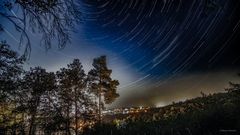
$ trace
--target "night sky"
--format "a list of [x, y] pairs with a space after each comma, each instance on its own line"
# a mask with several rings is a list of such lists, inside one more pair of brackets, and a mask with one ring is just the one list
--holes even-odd
[[[229, 81], [237, 82], [239, 79], [236, 73], [240, 73], [240, 55], [239, 51], [240, 35], [240, 0], [81, 0], [83, 22], [76, 28], [76, 32], [72, 34], [72, 43], [68, 45], [62, 50], [57, 50], [57, 45], [53, 45], [52, 49], [46, 52], [43, 47], [39, 46], [39, 35], [33, 34], [29, 31], [32, 41], [32, 48], [31, 57], [25, 66], [26, 68], [39, 65], [51, 71], [55, 71], [70, 62], [74, 58], [80, 58], [87, 72], [91, 67], [92, 59], [101, 55], [107, 55], [109, 67], [113, 69], [113, 78], [119, 80], [121, 84], [118, 90], [120, 97], [110, 107], [137, 106], [162, 106], [172, 102], [200, 96], [200, 92], [211, 93], [221, 91], [228, 86]], [[24, 48], [18, 48], [19, 36], [11, 25], [5, 20], [1, 19], [5, 23], [4, 30], [6, 32], [0, 34], [0, 40], [6, 39], [10, 45], [21, 54]]]

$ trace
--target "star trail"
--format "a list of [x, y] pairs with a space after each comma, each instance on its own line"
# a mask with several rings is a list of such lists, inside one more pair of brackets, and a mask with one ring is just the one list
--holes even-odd
[[[193, 97], [199, 95], [199, 91], [212, 92], [225, 87], [229, 81], [236, 81], [235, 74], [239, 73], [240, 61], [239, 45], [240, 25], [240, 17], [239, 13], [240, 3], [238, 0], [81, 0], [82, 12], [83, 21], [73, 35], [72, 45], [67, 46], [65, 50], [59, 51], [49, 51], [47, 55], [53, 57], [47, 60], [45, 66], [54, 71], [52, 61], [56, 65], [64, 65], [69, 58], [78, 57], [87, 61], [96, 56], [102, 54], [106, 54], [109, 59], [110, 66], [113, 70], [114, 77], [120, 80], [121, 84], [119, 90], [121, 96], [113, 106], [126, 106], [129, 101], [133, 103], [129, 106], [142, 105], [148, 105], [152, 106], [160, 104], [166, 104], [175, 100], [179, 100]], [[39, 63], [34, 61], [32, 65], [42, 64], [45, 57], [37, 58], [40, 55], [35, 46], [30, 62], [38, 59]], [[17, 40], [11, 32], [11, 30], [6, 30], [6, 38]], [[89, 66], [84, 66], [89, 68], [91, 65], [83, 60]], [[37, 41], [40, 39], [32, 37]], [[145, 103], [140, 101], [145, 99]], [[212, 86], [209, 82], [212, 82]]]
[[[132, 62], [130, 66], [137, 67], [139, 72], [143, 71], [151, 74], [164, 75], [181, 73], [190, 70], [194, 70], [198, 68], [214, 68], [221, 56], [224, 54], [225, 48], [237, 46], [232, 45], [234, 38], [236, 39], [239, 27], [239, 17], [237, 17], [237, 8], [239, 3], [234, 1], [208, 0], [183, 1], [179, 0], [164, 1], [154, 0], [149, 1], [143, 0], [131, 0], [127, 2], [123, 0], [101, 0], [97, 1], [84, 1], [86, 20], [86, 37], [93, 42], [99, 42], [103, 47], [115, 52]], [[229, 63], [237, 64], [233, 61], [237, 56], [232, 59], [224, 60], [227, 67]]]

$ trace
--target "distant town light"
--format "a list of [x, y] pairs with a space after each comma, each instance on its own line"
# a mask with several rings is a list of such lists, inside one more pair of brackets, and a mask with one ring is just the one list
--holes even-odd
[[158, 102], [155, 106], [158, 107], [162, 107], [166, 105], [166, 104], [162, 102]]

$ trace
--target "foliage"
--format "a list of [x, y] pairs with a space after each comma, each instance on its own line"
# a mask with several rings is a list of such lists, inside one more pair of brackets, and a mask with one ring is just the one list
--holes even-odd
[[[101, 111], [104, 107], [104, 104], [109, 104], [113, 102], [119, 95], [120, 94], [116, 93], [116, 89], [119, 84], [120, 83], [116, 80], [112, 80], [111, 76], [112, 70], [108, 69], [107, 65], [106, 56], [102, 56], [98, 58], [95, 58], [93, 61], [93, 65], [94, 69], [90, 70], [88, 74], [89, 85], [92, 91], [98, 98], [98, 119], [100, 123], [101, 121]], [[104, 98], [104, 101], [101, 99]]]
[[0, 128], [3, 127], [5, 128], [16, 129], [16, 127], [21, 125], [21, 120], [17, 120], [18, 116], [19, 118], [19, 113], [15, 111], [14, 111], [18, 102], [18, 97], [17, 99], [18, 93], [20, 91], [18, 91], [20, 76], [23, 72], [22, 66], [23, 60], [22, 58], [18, 56], [16, 52], [15, 52], [10, 49], [8, 44], [4, 41], [3, 40], [0, 44]]
[[[30, 68], [28, 71], [23, 71], [22, 66], [24, 59], [18, 56], [16, 52], [12, 51], [6, 43], [5, 41], [0, 44], [0, 52], [1, 56], [0, 63], [0, 98], [1, 96], [0, 105], [0, 134], [24, 134], [33, 135], [40, 131], [46, 134], [50, 134], [58, 132], [61, 132], [69, 135], [73, 133], [78, 134], [82, 133], [84, 128], [93, 126], [96, 120], [97, 113], [96, 112], [96, 108], [97, 104], [95, 100], [97, 96], [94, 92], [95, 89], [92, 89], [91, 84], [98, 82], [93, 79], [91, 80], [85, 73], [82, 65], [79, 59], [74, 59], [72, 63], [68, 64], [66, 68], [62, 68], [55, 73], [46, 71], [46, 69], [39, 67]], [[92, 75], [91, 77], [102, 78], [102, 83], [99, 83], [104, 91], [105, 101], [109, 100], [114, 96], [111, 94], [116, 94], [116, 89], [118, 84], [118, 80], [112, 80], [110, 76], [111, 70], [107, 68], [106, 57], [103, 58], [104, 62], [100, 67], [104, 69], [109, 74], [99, 74], [99, 71], [94, 68], [92, 71], [96, 71], [96, 76]], [[113, 102], [112, 98], [110, 102]]]
[[[90, 129], [84, 133], [87, 135], [92, 135], [90, 134], [99, 135], [130, 135], [134, 134], [141, 135], [175, 135], [173, 134], [182, 135], [212, 135], [227, 134], [230, 132], [235, 135], [239, 134], [240, 128], [240, 89], [226, 93], [219, 93], [202, 97], [200, 97], [183, 102], [175, 103], [171, 105], [165, 107], [159, 108], [154, 108], [150, 109], [147, 113], [128, 115], [124, 118], [116, 121], [115, 125], [111, 123], [100, 125], [102, 126], [96, 125], [95, 129]], [[183, 110], [185, 111], [180, 111], [180, 109]]]
[[[112, 103], [118, 96], [116, 89], [119, 84], [117, 80], [112, 80], [111, 75], [112, 71], [107, 66], [106, 56], [102, 56], [93, 60], [93, 69], [86, 75], [79, 59], [74, 59], [72, 63], [68, 64], [66, 68], [62, 68], [55, 73], [47, 71], [40, 67], [31, 68], [27, 71], [22, 70], [23, 59], [10, 49], [6, 42], [1, 42], [0, 47], [0, 98], [0, 134], [22, 134], [35, 135], [37, 130], [45, 133], [43, 134], [63, 133], [69, 135], [75, 133], [75, 134], [116, 135], [128, 134], [149, 135], [170, 135], [174, 134], [183, 135], [210, 135], [225, 134], [224, 131], [230, 130], [237, 134], [240, 129], [240, 91], [239, 84], [231, 82], [229, 87], [225, 93], [209, 94], [201, 93], [203, 96], [181, 102], [176, 103], [160, 108], [152, 108], [145, 112], [129, 114], [119, 117], [115, 115], [116, 120], [112, 123], [103, 123], [101, 120], [101, 109], [103, 109], [105, 104]], [[96, 124], [95, 117], [98, 116], [101, 123]], [[98, 108], [96, 111], [96, 105]]]
[[17, 55], [17, 53], [11, 50], [10, 49], [8, 44], [4, 41], [3, 40], [0, 44], [0, 85], [1, 83], [0, 90], [0, 102], [5, 100], [9, 100], [11, 98], [9, 94], [13, 93], [16, 85], [12, 85], [12, 84], [16, 84], [18, 79], [19, 79], [19, 75], [23, 72], [21, 64], [23, 63], [23, 59]]
[[[10, 22], [21, 35], [20, 38], [20, 45], [26, 41], [25, 54], [29, 54], [31, 47], [31, 42], [29, 37], [28, 30], [34, 33], [38, 33], [42, 35], [42, 43], [45, 47], [47, 49], [51, 48], [52, 41], [57, 38], [58, 46], [59, 48], [63, 48], [70, 40], [70, 33], [73, 29], [76, 24], [80, 22], [81, 17], [80, 8], [78, 1], [74, 0], [4, 0], [0, 2], [0, 16]], [[4, 30], [4, 24], [0, 24], [0, 30]]]
[[48, 93], [49, 93], [54, 90], [55, 86], [55, 77], [54, 73], [50, 73], [46, 72], [46, 70], [40, 67], [35, 67], [37, 68], [31, 68], [30, 71], [28, 71], [26, 72], [22, 82], [22, 93], [23, 91], [25, 95], [25, 99], [27, 99], [25, 106], [27, 113], [30, 117], [29, 126], [29, 134], [31, 135], [35, 134], [36, 122], [37, 116], [39, 112], [39, 108], [41, 104], [46, 104], [46, 100], [44, 97], [46, 94], [48, 98]]
[[[80, 62], [78, 59], [74, 59], [72, 63], [68, 65], [68, 68], [63, 68], [59, 71], [57, 73], [59, 84], [59, 89], [58, 93], [59, 97], [59, 104], [64, 111], [63, 116], [66, 120], [66, 127], [69, 133], [70, 131], [70, 123], [74, 123], [74, 125], [75, 134], [77, 134], [80, 127], [79, 126], [79, 119], [84, 120], [88, 119], [85, 116], [92, 110], [91, 105], [93, 104], [88, 94], [89, 94], [86, 88], [87, 83], [86, 80], [86, 75]], [[70, 118], [73, 117], [74, 121], [75, 122]], [[72, 116], [69, 115], [73, 114], [72, 115]]]

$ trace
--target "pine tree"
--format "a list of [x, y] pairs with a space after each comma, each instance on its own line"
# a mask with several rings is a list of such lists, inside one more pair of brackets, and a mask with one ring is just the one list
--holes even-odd
[[[71, 122], [70, 117], [70, 112], [74, 112], [73, 113], [72, 119], [75, 121], [73, 122], [75, 127], [74, 126], [75, 134], [77, 135], [79, 132], [79, 119], [84, 117], [80, 115], [88, 110], [91, 101], [89, 98], [88, 92], [86, 90], [86, 75], [80, 62], [79, 59], [74, 59], [72, 63], [68, 64], [67, 68], [63, 68], [59, 71], [57, 73], [59, 80], [60, 90], [59, 88], [60, 99], [62, 102], [61, 104], [63, 105], [66, 111], [66, 119], [68, 120], [67, 125], [66, 123], [68, 130], [70, 127], [69, 123]], [[69, 129], [67, 132], [70, 133]]]
[[0, 42], [0, 127], [4, 128], [7, 127], [11, 127], [12, 129], [12, 134], [16, 133], [16, 128], [20, 123], [20, 122], [15, 120], [18, 114], [16, 110], [15, 112], [18, 103], [17, 101], [19, 90], [18, 88], [19, 86], [20, 75], [23, 73], [22, 65], [24, 60], [20, 57], [18, 55], [16, 52], [11, 50], [8, 44], [4, 41]]
[[46, 70], [40, 67], [35, 67], [37, 68], [31, 68], [29, 72], [28, 70], [23, 78], [23, 82], [22, 89], [26, 93], [25, 98], [27, 98], [27, 107], [26, 107], [29, 113], [28, 115], [30, 116], [29, 127], [29, 135], [34, 135], [35, 133], [37, 123], [36, 122], [37, 117], [39, 113], [39, 109], [41, 109], [41, 104], [43, 96], [47, 94], [47, 92], [51, 91], [55, 89], [55, 77], [54, 73], [49, 72], [51, 73], [46, 72]]
[[15, 85], [17, 81], [18, 81], [20, 76], [23, 71], [22, 67], [23, 61], [24, 60], [20, 57], [18, 55], [16, 52], [11, 50], [8, 44], [4, 41], [3, 40], [0, 44], [0, 85], [0, 102], [5, 101], [11, 98], [11, 94], [13, 94], [16, 89]]
[[89, 83], [90, 87], [92, 91], [98, 99], [98, 122], [101, 123], [102, 115], [102, 109], [104, 109], [104, 105], [112, 103], [119, 95], [116, 91], [117, 87], [119, 84], [118, 80], [112, 80], [111, 76], [112, 70], [108, 69], [107, 65], [106, 56], [101, 56], [99, 57], [94, 59], [93, 62], [93, 69], [89, 71], [88, 75]]
[[64, 134], [70, 135], [70, 120], [71, 122], [70, 116], [70, 112], [72, 112], [72, 107], [73, 103], [72, 96], [73, 95], [71, 89], [71, 84], [67, 77], [67, 69], [65, 68], [61, 68], [60, 71], [57, 71], [57, 76], [59, 85], [58, 86], [58, 95], [59, 103], [58, 103], [61, 109], [63, 115], [64, 121], [64, 128], [66, 133]]

